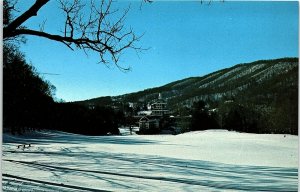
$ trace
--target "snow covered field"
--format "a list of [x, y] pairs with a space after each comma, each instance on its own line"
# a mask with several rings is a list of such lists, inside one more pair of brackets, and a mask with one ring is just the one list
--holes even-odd
[[[24, 136], [14, 136], [7, 134], [3, 134], [2, 179], [3, 191], [145, 191], [286, 191], [298, 191], [298, 136], [286, 135], [272, 135], [268, 134], [262, 135], [232, 132], [221, 130], [216, 130], [193, 132], [177, 135], [151, 135], [147, 136], [133, 135], [127, 135], [123, 129], [124, 136], [85, 136], [53, 131], [46, 131]], [[31, 142], [31, 147], [17, 149], [17, 145]]]

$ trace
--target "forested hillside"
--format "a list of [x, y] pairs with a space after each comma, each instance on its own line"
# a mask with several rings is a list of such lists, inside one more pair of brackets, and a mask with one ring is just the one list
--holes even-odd
[[[219, 111], [225, 108], [226, 113], [230, 112], [229, 108], [234, 108], [235, 111], [239, 110], [244, 115], [251, 110], [251, 119], [258, 115], [259, 120], [259, 130], [252, 130], [251, 132], [297, 133], [298, 103], [298, 58], [282, 58], [280, 59], [255, 61], [251, 63], [240, 64], [200, 77], [193, 77], [173, 82], [163, 86], [144, 90], [139, 92], [113, 97], [102, 97], [79, 102], [81, 104], [91, 106], [115, 106], [122, 107], [126, 106], [128, 102], [138, 103], [142, 106], [156, 99], [159, 93], [167, 100], [169, 108], [174, 115], [185, 115], [190, 114], [195, 102], [204, 101], [209, 107], [209, 109], [217, 109]], [[223, 126], [221, 120], [218, 119], [221, 128]], [[225, 103], [227, 101], [234, 101], [231, 104]], [[252, 123], [258, 124], [256, 121]], [[247, 112], [242, 110], [247, 109]], [[227, 106], [232, 105], [232, 107]]]
[[115, 97], [102, 97], [80, 102], [84, 104], [103, 105], [110, 105], [119, 102], [149, 102], [157, 98], [157, 94], [161, 93], [166, 100], [168, 100], [169, 106], [173, 109], [179, 106], [192, 106], [194, 101], [205, 100], [209, 100], [212, 102], [229, 99], [235, 99], [242, 101], [247, 97], [247, 101], [259, 102], [260, 103], [268, 103], [272, 102], [281, 95], [285, 95], [289, 92], [297, 91], [298, 87], [298, 58], [281, 58], [283, 59], [269, 60], [262, 60], [251, 63], [236, 65], [230, 68], [225, 69], [200, 77], [193, 77], [173, 82], [163, 86], [144, 90], [139, 92], [127, 94]]
[[[279, 133], [298, 134], [298, 58], [287, 58], [272, 60], [263, 60], [245, 64], [241, 64], [200, 77], [193, 77], [174, 82], [163, 86], [129, 94], [113, 97], [102, 97], [89, 100], [71, 103], [60, 103], [53, 100], [55, 87], [41, 78], [33, 66], [27, 64], [22, 54], [13, 46], [6, 45], [4, 49], [3, 78], [4, 88], [3, 95], [4, 99], [3, 118], [4, 127], [13, 132], [23, 133], [25, 130], [46, 128], [91, 135], [119, 134], [118, 127], [130, 123], [136, 123], [128, 114], [132, 115], [139, 110], [145, 110], [147, 104], [153, 102], [160, 93], [167, 102], [171, 114], [179, 119], [176, 126], [180, 127], [182, 132], [194, 130], [215, 129], [224, 129], [257, 133]], [[129, 107], [129, 103], [135, 103], [137, 107], [133, 109]], [[190, 119], [181, 119], [189, 116], [193, 117]]]
[[22, 134], [27, 131], [46, 129], [58, 130], [89, 135], [106, 135], [107, 133], [114, 134], [119, 134], [118, 125], [122, 119], [122, 113], [116, 112], [109, 107], [97, 107], [90, 109], [87, 107], [72, 103], [65, 103], [57, 102], [53, 99], [55, 92], [55, 87], [52, 85], [41, 76], [34, 67], [26, 62], [25, 57], [18, 49], [16, 46], [6, 43], [3, 48], [3, 122], [4, 132], [10, 132], [14, 134]]

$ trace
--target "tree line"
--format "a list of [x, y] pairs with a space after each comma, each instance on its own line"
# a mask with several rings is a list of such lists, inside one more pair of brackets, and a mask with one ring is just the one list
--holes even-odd
[[240, 103], [234, 100], [223, 101], [218, 104], [216, 110], [209, 110], [207, 103], [203, 101], [195, 102], [191, 111], [192, 117], [187, 130], [189, 131], [213, 129], [226, 129], [232, 131], [267, 134], [289, 134], [298, 135], [298, 90], [292, 90], [284, 96], [274, 98], [274, 102], [268, 106], [259, 106], [252, 103]]
[[3, 48], [3, 126], [11, 132], [21, 134], [26, 131], [44, 129], [52, 129], [88, 135], [92, 135], [119, 134], [118, 126], [123, 119], [123, 113], [114, 110], [108, 107], [89, 107], [73, 103], [63, 103], [54, 101], [53, 97], [55, 92], [55, 87], [41, 77], [35, 68], [26, 62], [24, 55], [19, 51], [17, 47], [6, 43]]

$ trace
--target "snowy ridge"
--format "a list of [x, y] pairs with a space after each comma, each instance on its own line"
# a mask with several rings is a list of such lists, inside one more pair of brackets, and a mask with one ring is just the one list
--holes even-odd
[[226, 78], [233, 74], [234, 73], [235, 73], [243, 69], [246, 66], [244, 66], [235, 68], [234, 69], [227, 72], [213, 80], [208, 83], [204, 84], [198, 87], [201, 88], [205, 88], [211, 85], [216, 83], [217, 82], [223, 82], [225, 78]]
[[[120, 103], [137, 102], [135, 103], [141, 102], [148, 103], [154, 101], [159, 93], [161, 93], [164, 99], [168, 101], [171, 111], [185, 106], [190, 107], [194, 101], [201, 99], [209, 99], [217, 102], [222, 99], [231, 97], [240, 98], [246, 98], [251, 97], [253, 101], [262, 99], [261, 97], [268, 98], [270, 94], [281, 94], [279, 93], [274, 93], [274, 90], [281, 91], [280, 87], [275, 87], [275, 85], [280, 85], [284, 90], [284, 87], [289, 87], [298, 83], [298, 76], [297, 78], [294, 71], [298, 71], [298, 58], [280, 58], [282, 59], [268, 60], [262, 60], [250, 63], [243, 64], [239, 64], [230, 68], [223, 69], [201, 77], [192, 77], [170, 83], [160, 87], [152, 88], [137, 92], [119, 96], [116, 102], [107, 103], [108, 106], [118, 105]], [[252, 91], [256, 91], [261, 88], [260, 98], [255, 98], [255, 95], [251, 95]], [[97, 98], [90, 100], [96, 104], [97, 104]], [[82, 104], [88, 104], [90, 101], [81, 101]], [[272, 90], [267, 89], [270, 85], [274, 85]], [[98, 98], [99, 102], [102, 98]]]
[[[224, 130], [211, 130], [194, 132], [178, 135], [155, 135], [141, 136], [137, 135], [117, 136], [86, 136], [53, 131], [41, 132], [33, 136], [12, 136], [4, 133], [3, 154], [2, 162], [3, 168], [3, 191], [57, 191], [242, 191], [296, 191], [298, 174], [298, 136], [286, 135], [276, 135], [268, 134], [262, 135], [232, 132]], [[33, 147], [22, 149], [16, 148], [19, 143], [31, 143]]]
[[261, 82], [267, 79], [276, 74], [279, 74], [287, 72], [290, 70], [291, 70], [297, 66], [298, 66], [297, 64], [283, 63], [280, 63], [276, 64], [267, 68], [260, 72], [252, 76], [252, 78], [256, 78], [257, 80], [257, 82]]

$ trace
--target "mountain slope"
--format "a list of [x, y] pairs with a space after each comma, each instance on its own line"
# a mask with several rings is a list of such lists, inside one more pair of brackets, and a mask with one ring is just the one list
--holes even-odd
[[298, 58], [280, 58], [282, 59], [268, 60], [262, 60], [250, 63], [239, 64], [232, 67], [217, 71], [201, 77], [192, 77], [170, 83], [163, 86], [114, 97], [101, 97], [79, 102], [80, 103], [86, 105], [109, 105], [109, 106], [127, 103], [128, 102], [140, 102], [145, 103], [150, 102], [157, 98], [159, 92], [167, 100], [170, 108], [173, 109], [183, 107], [191, 107], [194, 101], [203, 100], [213, 102], [218, 102], [222, 100], [234, 99], [243, 102], [247, 102], [251, 101], [255, 104], [269, 104], [278, 97], [282, 97], [285, 95], [298, 90]]

